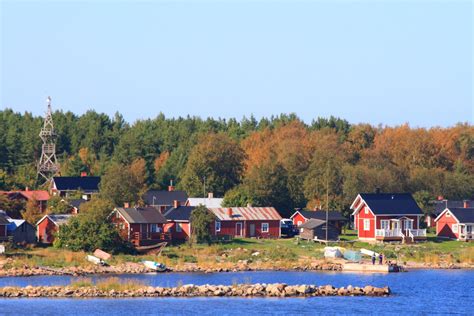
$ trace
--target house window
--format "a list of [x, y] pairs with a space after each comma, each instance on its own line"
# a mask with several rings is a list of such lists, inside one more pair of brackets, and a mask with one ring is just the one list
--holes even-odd
[[452, 232], [454, 233], [458, 233], [458, 224], [453, 224], [452, 227]]
[[367, 206], [364, 210], [365, 215], [366, 214], [370, 214], [369, 213]]
[[297, 226], [298, 226], [302, 225], [302, 221], [297, 221]]
[[263, 233], [265, 233], [269, 232], [269, 224], [267, 223], [262, 223], [262, 227], [261, 225], [262, 229], [261, 227]]
[[300, 232], [303, 233], [304, 232], [304, 228], [300, 228]]
[[364, 219], [363, 225], [364, 231], [369, 231], [370, 229], [370, 220], [368, 219]]
[[446, 217], [451, 217], [451, 216], [450, 212], [447, 212], [446, 215]]
[[176, 223], [176, 232], [182, 232], [182, 228], [180, 223]]
[[152, 233], [154, 233], [158, 232], [158, 225], [156, 224], [151, 224], [151, 225], [150, 229]]
[[404, 228], [405, 230], [410, 229], [414, 228], [413, 227], [413, 222], [408, 220], [405, 220], [404, 223]]
[[388, 230], [390, 226], [390, 221], [388, 220], [381, 220], [381, 229], [386, 230]]
[[122, 230], [126, 229], [125, 228], [125, 225], [122, 223], [119, 224], [119, 229]]
[[215, 221], [215, 230], [216, 232], [220, 232], [221, 230], [221, 222], [219, 221]]

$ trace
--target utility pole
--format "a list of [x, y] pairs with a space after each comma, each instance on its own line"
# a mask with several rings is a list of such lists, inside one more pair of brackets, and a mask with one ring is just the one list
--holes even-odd
[[326, 245], [328, 241], [328, 229], [329, 229], [328, 225], [328, 221], [329, 203], [329, 163], [327, 163], [326, 188], [326, 209]]
[[48, 97], [47, 102], [47, 111], [44, 119], [44, 123], [42, 128], [39, 134], [39, 136], [43, 142], [42, 147], [42, 154], [37, 166], [37, 174], [38, 178], [43, 177], [45, 181], [42, 183], [46, 183], [51, 181], [53, 176], [55, 176], [59, 170], [59, 165], [56, 158], [56, 134], [54, 128], [52, 117], [51, 102], [51, 97]]

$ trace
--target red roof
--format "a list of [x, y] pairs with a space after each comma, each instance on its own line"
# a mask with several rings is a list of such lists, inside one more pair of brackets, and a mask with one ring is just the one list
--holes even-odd
[[9, 193], [12, 194], [16, 193], [20, 194], [29, 200], [33, 199], [33, 198], [37, 200], [38, 201], [45, 201], [49, 200], [50, 196], [48, 192], [49, 191], [41, 190], [30, 190], [26, 191], [13, 191]]
[[233, 220], [237, 221], [242, 220], [281, 220], [281, 217], [274, 207], [232, 207], [230, 208], [208, 208], [219, 220]]

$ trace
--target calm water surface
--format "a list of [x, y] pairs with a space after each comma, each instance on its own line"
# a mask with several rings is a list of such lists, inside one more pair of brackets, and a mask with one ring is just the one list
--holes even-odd
[[[247, 315], [252, 313], [262, 315], [276, 314], [285, 315], [331, 315], [335, 314], [396, 315], [474, 315], [474, 271], [460, 270], [419, 270], [406, 273], [380, 274], [336, 273], [320, 272], [245, 272], [212, 274], [186, 273], [124, 275], [120, 278], [138, 279], [152, 286], [173, 286], [179, 284], [226, 284], [250, 282], [255, 283], [269, 283], [282, 282], [290, 284], [307, 284], [343, 286], [351, 285], [356, 286], [374, 285], [379, 286], [390, 286], [394, 294], [387, 298], [348, 297], [282, 298], [150, 298], [114, 299], [0, 299], [0, 315], [154, 315], [173, 314]], [[17, 286], [36, 285], [68, 285], [74, 277], [54, 276], [38, 276], [35, 277], [0, 278], [0, 286], [13, 285]], [[94, 280], [105, 276], [94, 276]]]

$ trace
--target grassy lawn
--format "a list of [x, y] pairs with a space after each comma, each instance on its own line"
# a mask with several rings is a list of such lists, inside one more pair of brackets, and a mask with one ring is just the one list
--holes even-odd
[[[114, 265], [126, 262], [139, 262], [143, 260], [156, 260], [162, 262], [171, 267], [193, 264], [206, 268], [224, 267], [230, 269], [234, 266], [245, 262], [259, 268], [269, 268], [273, 267], [290, 268], [300, 264], [307, 264], [316, 259], [323, 259], [324, 245], [306, 241], [298, 241], [294, 239], [281, 239], [275, 240], [238, 238], [231, 242], [208, 245], [195, 245], [191, 246], [186, 243], [179, 245], [172, 245], [165, 248], [159, 257], [147, 255], [129, 255], [123, 254], [115, 255], [110, 263]], [[438, 240], [432, 235], [428, 236], [428, 242], [404, 245], [398, 244], [370, 244], [366, 242], [356, 241], [356, 235], [354, 231], [347, 231], [341, 238], [342, 242], [337, 245], [349, 249], [357, 249], [364, 248], [383, 253], [387, 258], [404, 262], [411, 261], [429, 264], [448, 263], [461, 263], [474, 264], [474, 243], [467, 243], [455, 241], [444, 241]], [[3, 268], [30, 266], [66, 267], [92, 265], [85, 260], [86, 253], [73, 251], [51, 248], [34, 248], [27, 250], [10, 250], [7, 254], [8, 261]]]

